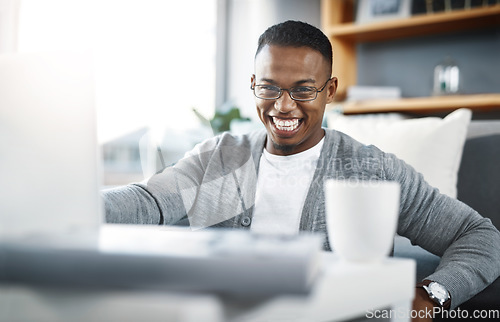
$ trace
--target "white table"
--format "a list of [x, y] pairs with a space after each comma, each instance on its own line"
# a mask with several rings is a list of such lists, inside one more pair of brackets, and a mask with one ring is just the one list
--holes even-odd
[[391, 258], [378, 265], [358, 265], [342, 263], [331, 253], [324, 253], [323, 273], [315, 285], [310, 295], [306, 297], [296, 296], [280, 296], [253, 307], [241, 307], [229, 317], [229, 321], [301, 321], [305, 322], [320, 321], [334, 321], [352, 319], [366, 316], [367, 312], [378, 313], [375, 309], [391, 308], [393, 321], [405, 321], [409, 320], [407, 312], [411, 309], [411, 303], [414, 296], [415, 286], [415, 264], [413, 260]]
[[391, 258], [378, 265], [351, 265], [342, 263], [331, 253], [323, 253], [322, 272], [309, 295], [305, 296], [293, 295], [282, 295], [271, 298], [250, 301], [243, 299], [227, 299], [208, 294], [185, 294], [135, 290], [123, 291], [111, 290], [53, 289], [21, 285], [0, 285], [0, 322], [37, 321], [43, 322], [74, 321], [178, 321], [186, 322], [219, 321], [241, 322], [246, 321], [272, 321], [283, 322], [302, 321], [306, 322], [343, 320], [365, 316], [369, 310], [392, 307], [393, 320], [408, 321], [406, 313], [411, 307], [415, 282], [415, 265], [412, 260]]

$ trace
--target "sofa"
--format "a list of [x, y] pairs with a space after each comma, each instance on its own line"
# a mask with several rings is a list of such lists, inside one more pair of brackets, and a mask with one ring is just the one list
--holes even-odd
[[[457, 189], [457, 198], [475, 209], [485, 217], [490, 218], [493, 224], [500, 230], [500, 120], [474, 120], [469, 123], [458, 174]], [[395, 240], [394, 257], [415, 258], [417, 265], [417, 279], [419, 280], [433, 272], [439, 262], [439, 257], [429, 253], [417, 246], [412, 246], [408, 240], [398, 236]], [[481, 310], [500, 309], [500, 279], [497, 279], [494, 283], [466, 302], [459, 306], [460, 309], [469, 311], [471, 317], [473, 310]]]

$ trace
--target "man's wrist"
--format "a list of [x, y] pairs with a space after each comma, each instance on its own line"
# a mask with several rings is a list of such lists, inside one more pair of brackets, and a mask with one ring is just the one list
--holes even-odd
[[[433, 322], [433, 317], [434, 307], [438, 306], [434, 301], [430, 299], [426, 291], [420, 287], [416, 287], [415, 290], [415, 296], [412, 305], [412, 310], [416, 313], [414, 317], [412, 317], [412, 322]], [[427, 312], [432, 312], [430, 317]]]
[[423, 296], [427, 296], [428, 300], [433, 303], [433, 306], [437, 306], [441, 307], [446, 310], [450, 308], [451, 304], [451, 298], [450, 294], [443, 285], [433, 281], [429, 280], [424, 280], [417, 284], [417, 290], [417, 294], [422, 294]]

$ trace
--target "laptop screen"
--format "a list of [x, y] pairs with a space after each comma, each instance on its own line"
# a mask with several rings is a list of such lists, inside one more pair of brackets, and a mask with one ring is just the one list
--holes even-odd
[[32, 233], [50, 234], [56, 232], [67, 233], [76, 230], [96, 229], [102, 221], [102, 213], [99, 199], [98, 160], [93, 72], [91, 54], [59, 53], [46, 53], [42, 54], [8, 54], [0, 55], [0, 238], [22, 236]]

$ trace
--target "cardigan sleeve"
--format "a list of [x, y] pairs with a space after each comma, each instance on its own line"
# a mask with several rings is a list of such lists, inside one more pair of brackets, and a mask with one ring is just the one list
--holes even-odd
[[174, 165], [165, 168], [142, 182], [101, 191], [104, 205], [106, 223], [172, 225], [186, 216], [199, 187], [205, 175], [206, 165], [209, 161], [214, 151], [217, 139], [213, 138], [197, 146]]
[[[255, 190], [257, 179], [257, 171], [252, 146], [259, 146], [262, 139], [262, 134], [236, 137], [226, 133], [205, 141], [198, 145], [183, 158], [174, 165], [165, 169], [143, 182], [103, 192], [107, 223], [157, 224], [173, 224], [187, 216], [192, 229], [199, 229], [217, 225], [251, 210], [255, 201]], [[252, 139], [257, 141], [256, 145], [251, 143]]]
[[451, 295], [453, 308], [464, 302], [479, 292], [495, 280], [500, 274], [500, 234], [490, 221], [462, 202], [440, 193], [438, 189], [432, 187], [424, 180], [423, 176], [403, 161], [390, 154], [385, 154], [384, 159], [387, 179], [399, 181], [401, 185], [401, 196], [400, 215], [398, 227], [398, 234], [409, 238], [412, 244], [416, 244], [432, 253], [441, 257], [441, 261], [435, 272], [426, 278], [443, 284], [449, 291]]

